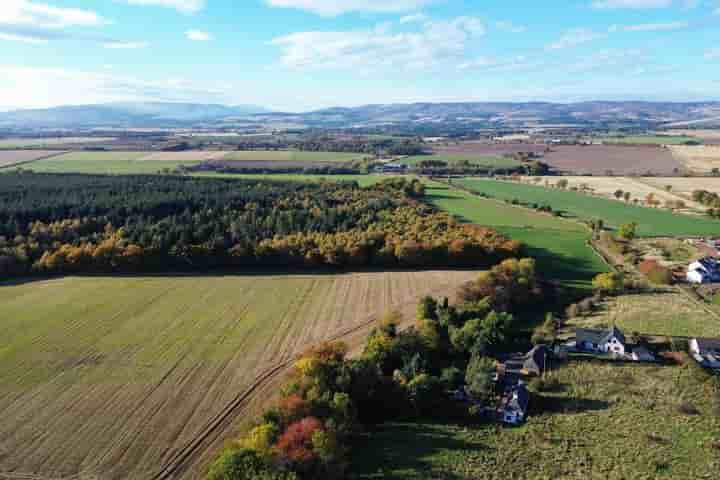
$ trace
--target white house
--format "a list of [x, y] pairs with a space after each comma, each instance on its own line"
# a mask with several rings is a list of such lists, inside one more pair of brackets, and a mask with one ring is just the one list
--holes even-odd
[[614, 326], [608, 330], [600, 329], [590, 329], [576, 328], [576, 347], [578, 350], [596, 353], [609, 353], [618, 356], [624, 356], [626, 353], [626, 340], [624, 334]]
[[691, 354], [696, 361], [705, 367], [716, 369], [720, 369], [720, 339], [694, 338], [689, 341], [689, 349]]
[[710, 282], [710, 275], [706, 271], [698, 269], [693, 270], [688, 270], [686, 277], [687, 281], [694, 284], [702, 284]]

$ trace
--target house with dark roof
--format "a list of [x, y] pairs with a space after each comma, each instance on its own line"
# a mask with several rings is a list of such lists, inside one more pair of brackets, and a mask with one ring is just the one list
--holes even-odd
[[528, 376], [533, 375], [538, 376], [542, 375], [546, 368], [547, 359], [550, 352], [548, 348], [544, 345], [538, 345], [524, 355], [517, 355], [509, 358], [504, 364], [504, 371], [508, 373], [513, 373]]
[[576, 348], [581, 351], [593, 353], [603, 353], [612, 354], [618, 356], [624, 356], [626, 353], [626, 339], [623, 332], [614, 326], [609, 329], [594, 329], [576, 328]]
[[707, 368], [720, 369], [720, 339], [698, 338], [694, 338], [689, 341], [689, 350], [694, 359], [702, 366]]
[[530, 395], [524, 383], [520, 382], [506, 390], [498, 408], [498, 418], [504, 423], [512, 425], [518, 425], [522, 423], [526, 420], [529, 403]]

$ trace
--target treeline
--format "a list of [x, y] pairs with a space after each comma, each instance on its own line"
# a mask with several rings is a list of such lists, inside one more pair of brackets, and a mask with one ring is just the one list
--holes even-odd
[[463, 160], [450, 163], [428, 157], [428, 159], [418, 162], [412, 169], [418, 173], [425, 175], [434, 175], [438, 176], [451, 175], [514, 175], [544, 176], [552, 173], [549, 165], [539, 161], [526, 161], [516, 166], [500, 167], [494, 167], [483, 165], [477, 165], [468, 160]]
[[210, 469], [207, 480], [282, 479], [347, 479], [348, 458], [354, 436], [372, 426], [386, 421], [434, 418], [476, 422], [482, 418], [483, 407], [495, 405], [500, 393], [495, 383], [496, 363], [492, 356], [512, 348], [512, 331], [520, 326], [519, 312], [542, 307], [544, 296], [536, 280], [535, 263], [530, 259], [504, 261], [466, 286], [461, 293], [462, 302], [456, 305], [426, 297], [419, 301], [414, 327], [400, 332], [401, 315], [388, 313], [368, 338], [362, 355], [356, 359], [348, 359], [346, 346], [339, 343], [326, 344], [305, 353], [294, 365], [286, 385], [280, 389], [281, 400], [262, 415], [248, 432], [226, 449]]
[[340, 137], [329, 135], [324, 135], [286, 141], [275, 139], [268, 141], [257, 140], [251, 141], [244, 141], [236, 144], [237, 150], [281, 150], [294, 149], [302, 151], [357, 153], [372, 155], [420, 155], [424, 153], [424, 145], [421, 137], [405, 138], [379, 138], [357, 137]]
[[710, 207], [707, 211], [708, 215], [714, 218], [720, 219], [720, 195], [717, 193], [704, 190], [694, 190], [692, 196], [693, 200], [706, 206]]
[[368, 167], [363, 165], [353, 166], [342, 166], [335, 165], [329, 166], [280, 166], [270, 165], [267, 167], [245, 167], [240, 165], [241, 162], [234, 163], [216, 162], [204, 162], [197, 165], [188, 167], [182, 166], [177, 169], [181, 172], [205, 172], [209, 171], [218, 173], [233, 174], [295, 174], [318, 175], [357, 175], [367, 173]]
[[102, 176], [67, 174], [12, 173], [0, 175], [0, 272], [3, 276], [41, 273], [194, 270], [231, 266], [235, 268], [275, 266], [318, 267], [420, 267], [461, 265], [487, 266], [518, 253], [520, 245], [493, 230], [460, 224], [450, 216], [421, 201], [425, 189], [420, 181], [391, 180], [363, 189], [355, 183], [309, 183], [227, 179], [209, 179], [175, 176]]

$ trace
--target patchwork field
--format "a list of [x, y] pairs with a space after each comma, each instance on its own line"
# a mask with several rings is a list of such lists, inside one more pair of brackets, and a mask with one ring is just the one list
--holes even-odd
[[499, 157], [525, 152], [542, 153], [546, 151], [548, 147], [542, 144], [514, 143], [490, 143], [486, 141], [469, 141], [465, 142], [448, 143], [437, 145], [433, 145], [433, 150], [436, 154], [443, 155], [475, 155], [483, 157]]
[[707, 218], [673, 213], [669, 211], [628, 205], [621, 202], [599, 198], [575, 192], [541, 187], [509, 182], [477, 179], [465, 179], [459, 181], [463, 186], [479, 193], [484, 193], [495, 198], [511, 201], [515, 199], [526, 204], [550, 205], [554, 210], [561, 211], [566, 215], [582, 220], [603, 219], [608, 226], [617, 227], [626, 223], [637, 222], [639, 236], [693, 236], [716, 235], [720, 233], [720, 222]]
[[471, 426], [436, 423], [393, 423], [380, 426], [356, 446], [351, 471], [355, 480], [418, 480], [432, 478], [453, 480], [562, 479], [574, 480], [597, 479], [645, 479], [714, 478], [720, 465], [718, 449], [720, 422], [716, 413], [720, 403], [707, 388], [705, 376], [686, 366], [676, 367], [607, 364], [592, 362], [572, 362], [558, 367], [544, 377], [545, 383], [557, 385], [550, 391], [532, 395], [528, 423], [518, 428], [504, 428], [495, 424]]
[[615, 175], [644, 174], [649, 171], [658, 174], [672, 174], [677, 169], [681, 169], [685, 166], [682, 161], [676, 159], [668, 149], [659, 147], [610, 145], [570, 146], [560, 146], [552, 146], [552, 151], [545, 155], [544, 161], [559, 171], [580, 175], [606, 175], [610, 170]]
[[437, 154], [435, 155], [428, 155], [412, 156], [402, 159], [401, 163], [409, 165], [416, 165], [421, 162], [426, 161], [440, 161], [445, 162], [451, 165], [466, 161], [473, 165], [494, 169], [511, 168], [516, 168], [522, 164], [514, 159], [495, 156], [481, 156], [470, 154]]
[[233, 433], [233, 426], [247, 417], [254, 402], [267, 401], [262, 384], [282, 375], [285, 363], [310, 345], [337, 336], [360, 344], [376, 317], [392, 306], [405, 311], [412, 319], [417, 299], [422, 294], [449, 295], [462, 283], [474, 277], [474, 272], [429, 272], [364, 273], [341, 275], [267, 275], [176, 277], [100, 277], [70, 278], [0, 286], [0, 324], [4, 339], [0, 348], [0, 477], [23, 478], [57, 478], [77, 475], [81, 478], [146, 479], [164, 471], [158, 478], [200, 478], [212, 451]]
[[705, 145], [701, 146], [672, 146], [668, 148], [676, 158], [683, 163], [686, 168], [691, 171], [701, 173], [709, 173], [716, 169], [720, 168], [720, 145]]
[[[583, 190], [583, 185], [593, 194], [605, 197], [612, 200], [617, 200], [613, 194], [618, 190], [631, 193], [630, 203], [635, 199], [642, 201], [650, 194], [663, 203], [667, 201], [683, 201], [689, 208], [704, 211], [706, 207], [691, 200], [692, 190], [700, 188], [699, 184], [708, 184], [713, 186], [709, 190], [720, 188], [720, 179], [701, 179], [678, 177], [613, 177], [591, 176], [564, 176], [548, 180], [553, 187], [561, 178], [567, 180], [571, 189], [574, 187]], [[533, 182], [533, 177], [523, 179], [529, 183]], [[671, 187], [670, 191], [666, 190], [667, 185]], [[693, 189], [688, 192], [687, 188]]]
[[527, 253], [537, 259], [539, 268], [543, 275], [554, 279], [563, 280], [566, 284], [579, 287], [588, 288], [591, 280], [597, 273], [607, 271], [608, 267], [604, 262], [588, 245], [590, 232], [578, 223], [535, 212], [524, 208], [516, 207], [497, 201], [478, 197], [460, 190], [452, 189], [442, 184], [430, 183], [426, 193], [435, 205], [469, 222], [492, 227], [516, 240], [523, 242], [527, 248]]
[[38, 150], [0, 150], [0, 168], [9, 167], [16, 165], [34, 161], [40, 159], [49, 157], [60, 154], [63, 152]]

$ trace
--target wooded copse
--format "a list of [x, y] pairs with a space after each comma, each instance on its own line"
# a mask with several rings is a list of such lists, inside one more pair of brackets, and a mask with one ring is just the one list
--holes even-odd
[[0, 272], [4, 276], [40, 273], [194, 270], [222, 267], [255, 268], [268, 266], [331, 267], [380, 266], [384, 267], [487, 266], [518, 254], [521, 245], [490, 229], [463, 224], [422, 201], [424, 186], [417, 180], [391, 180], [363, 189], [353, 182], [337, 183], [310, 183], [161, 176], [111, 176], [11, 173], [0, 175]]

